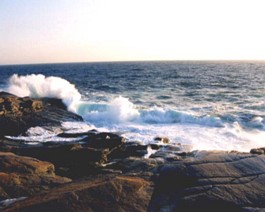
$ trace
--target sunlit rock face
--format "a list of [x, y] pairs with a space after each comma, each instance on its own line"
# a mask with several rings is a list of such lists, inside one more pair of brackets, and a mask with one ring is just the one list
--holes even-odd
[[6, 199], [13, 198], [17, 198], [23, 196], [29, 196], [37, 193], [43, 190], [46, 190], [61, 184], [66, 183], [71, 181], [70, 179], [63, 177], [58, 176], [54, 174], [55, 169], [54, 165], [48, 162], [38, 160], [34, 158], [28, 157], [19, 156], [15, 154], [8, 152], [0, 152], [0, 201]]

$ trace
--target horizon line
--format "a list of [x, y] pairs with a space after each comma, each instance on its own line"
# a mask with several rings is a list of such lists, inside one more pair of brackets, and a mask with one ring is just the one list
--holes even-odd
[[126, 63], [133, 62], [131, 63], [144, 62], [265, 62], [265, 59], [171, 59], [165, 60], [167, 59], [163, 59], [159, 60], [114, 60], [90, 61], [81, 61], [63, 62], [59, 62], [61, 61], [55, 62], [46, 62], [26, 63], [13, 63], [0, 64], [0, 66], [10, 66], [29, 65], [39, 65], [58, 64], [68, 64], [87, 63]]

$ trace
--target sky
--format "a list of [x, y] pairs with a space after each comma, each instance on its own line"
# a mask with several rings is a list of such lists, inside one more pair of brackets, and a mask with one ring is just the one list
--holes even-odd
[[41, 63], [73, 62], [111, 61], [173, 60], [265, 60], [265, 29], [264, 25], [265, 17], [265, 0], [0, 0], [0, 64], [18, 64]]

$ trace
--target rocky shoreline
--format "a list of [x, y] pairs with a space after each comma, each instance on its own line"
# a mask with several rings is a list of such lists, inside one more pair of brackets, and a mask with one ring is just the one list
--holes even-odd
[[104, 133], [93, 130], [82, 133], [70, 133], [62, 132], [57, 136], [76, 138], [83, 137], [76, 143], [60, 143], [48, 142], [41, 145], [28, 145], [24, 142], [7, 139], [5, 135], [24, 135], [30, 127], [40, 126], [49, 127], [60, 126], [61, 121], [82, 121], [82, 117], [67, 111], [61, 100], [48, 98], [40, 99], [20, 98], [8, 93], [0, 92], [0, 211], [7, 211], [160, 211], [196, 211], [200, 210], [209, 211], [217, 210], [246, 211], [265, 211], [265, 148], [253, 149], [248, 153], [217, 151], [183, 151], [182, 145], [176, 146], [170, 145], [170, 141], [165, 138], [156, 138], [157, 140], [164, 141], [167, 145], [154, 144], [150, 145], [143, 145], [138, 142], [128, 142], [120, 135], [108, 132]]

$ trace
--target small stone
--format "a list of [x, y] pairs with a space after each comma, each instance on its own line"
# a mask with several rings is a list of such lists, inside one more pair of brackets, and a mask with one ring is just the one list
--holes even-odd
[[154, 140], [155, 141], [161, 142], [165, 144], [168, 144], [170, 141], [170, 139], [166, 137], [155, 137]]

